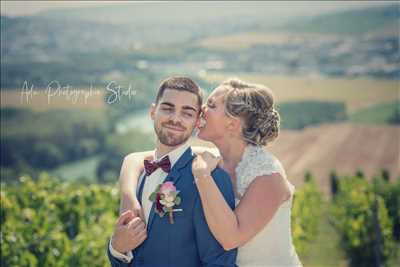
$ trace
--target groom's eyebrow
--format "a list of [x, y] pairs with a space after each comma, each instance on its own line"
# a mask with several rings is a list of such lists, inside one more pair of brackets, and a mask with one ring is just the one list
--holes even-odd
[[161, 105], [165, 105], [171, 107], [175, 107], [175, 105], [169, 102], [163, 102], [159, 104]]
[[[195, 108], [191, 106], [186, 105], [182, 107], [182, 109], [187, 110], [191, 110], [195, 112], [199, 111]], [[175, 105], [173, 103], [169, 102], [164, 102], [160, 103], [160, 105], [164, 105], [175, 108]]]

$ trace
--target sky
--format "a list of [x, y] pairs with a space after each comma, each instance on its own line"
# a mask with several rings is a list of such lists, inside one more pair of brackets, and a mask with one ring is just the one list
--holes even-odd
[[[42, 11], [51, 9], [68, 8], [77, 8], [84, 7], [114, 5], [120, 3], [127, 3], [127, 1], [116, 1], [118, 0], [110, 1], [59, 1], [55, 0], [51, 1], [5, 1], [1, 0], [1, 15], [14, 16], [19, 16], [34, 15]], [[311, 6], [314, 11], [327, 11], [346, 8], [354, 8], [372, 6], [378, 6], [390, 3], [399, 3], [395, 1], [300, 1], [289, 1], [286, 3], [282, 3], [282, 7], [292, 6], [293, 12], [303, 13], [307, 11]], [[144, 1], [138, 1], [135, 3], [143, 3]], [[161, 2], [159, 1], [145, 1], [147, 2]], [[276, 5], [277, 3], [271, 2], [271, 5]]]

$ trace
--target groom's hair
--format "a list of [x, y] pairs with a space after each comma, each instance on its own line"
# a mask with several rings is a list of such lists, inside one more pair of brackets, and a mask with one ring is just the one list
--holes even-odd
[[174, 76], [168, 78], [163, 81], [162, 82], [158, 90], [158, 92], [156, 98], [156, 105], [162, 97], [166, 89], [171, 89], [181, 91], [186, 91], [195, 94], [197, 97], [199, 108], [199, 113], [203, 100], [203, 94], [201, 88], [191, 79], [187, 77]]

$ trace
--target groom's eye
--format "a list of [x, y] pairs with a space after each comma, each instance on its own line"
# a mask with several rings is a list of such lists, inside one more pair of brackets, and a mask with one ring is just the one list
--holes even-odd
[[173, 109], [169, 107], [165, 107], [161, 109], [164, 111], [172, 111]]
[[185, 112], [182, 114], [186, 117], [191, 117], [189, 118], [193, 117], [193, 114], [191, 113]]

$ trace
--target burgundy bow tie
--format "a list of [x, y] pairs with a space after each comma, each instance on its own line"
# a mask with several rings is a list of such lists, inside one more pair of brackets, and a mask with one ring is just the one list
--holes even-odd
[[169, 173], [171, 169], [171, 164], [168, 156], [167, 156], [162, 159], [162, 160], [158, 162], [154, 161], [144, 160], [144, 164], [145, 170], [147, 176], [151, 175], [156, 169], [160, 167], [164, 172]]

